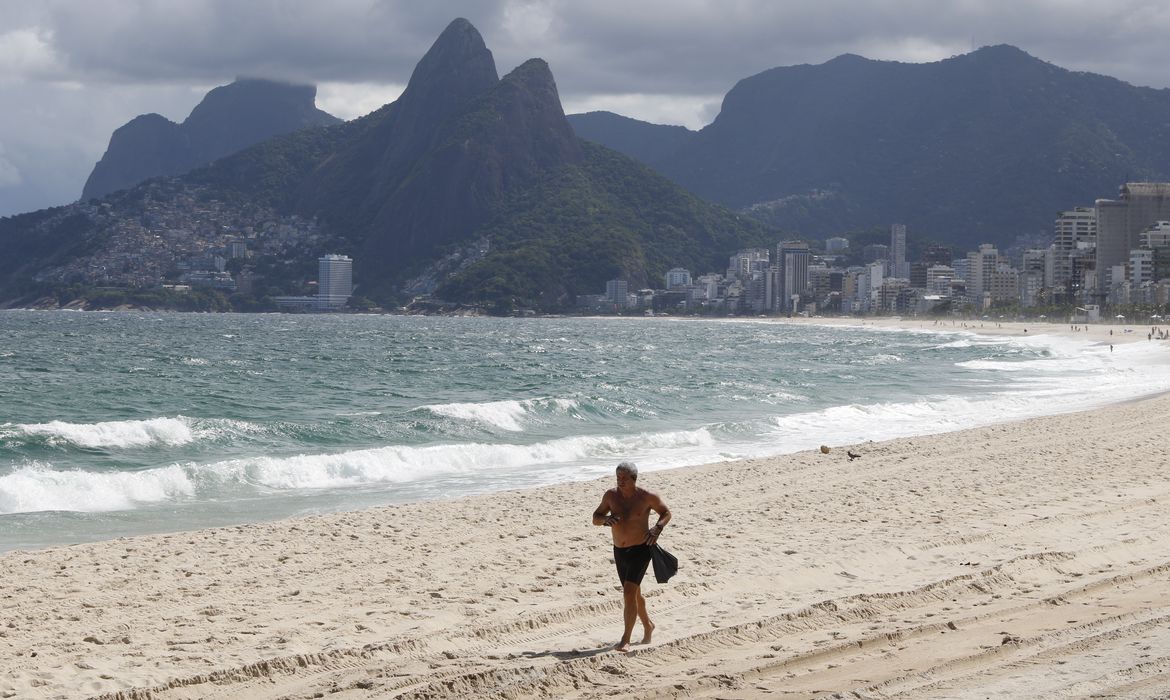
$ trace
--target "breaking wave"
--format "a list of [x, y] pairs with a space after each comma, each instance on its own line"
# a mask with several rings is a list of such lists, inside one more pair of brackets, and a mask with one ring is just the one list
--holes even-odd
[[577, 407], [577, 401], [570, 399], [538, 398], [525, 400], [509, 400], [479, 403], [454, 403], [427, 405], [418, 409], [432, 414], [469, 422], [474, 422], [502, 430], [516, 432], [524, 430], [523, 421], [529, 417], [559, 413], [566, 413]]

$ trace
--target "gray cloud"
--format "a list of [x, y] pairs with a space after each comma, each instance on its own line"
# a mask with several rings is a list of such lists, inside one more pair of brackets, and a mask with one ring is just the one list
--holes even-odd
[[416, 63], [445, 25], [456, 16], [466, 17], [481, 31], [503, 74], [532, 55], [549, 60], [567, 110], [606, 109], [648, 120], [699, 127], [715, 116], [723, 94], [740, 79], [775, 66], [822, 62], [847, 51], [880, 60], [933, 61], [987, 44], [1009, 43], [1065, 68], [1108, 74], [1139, 85], [1166, 87], [1170, 78], [1164, 71], [1170, 49], [1170, 4], [1147, 0], [981, 0], [785, 0], [451, 0], [421, 3], [408, 0], [115, 0], [48, 0], [37, 3], [6, 3], [0, 24], [0, 135], [5, 147], [0, 175], [0, 216], [73, 200], [114, 129], [140, 113], [154, 111], [181, 121], [205, 90], [244, 74], [321, 84], [320, 105], [348, 119], [396, 97]]

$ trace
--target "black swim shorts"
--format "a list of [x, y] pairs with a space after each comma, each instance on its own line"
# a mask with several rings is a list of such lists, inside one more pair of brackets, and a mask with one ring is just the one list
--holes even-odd
[[619, 579], [623, 582], [629, 582], [640, 585], [651, 560], [651, 550], [648, 544], [640, 544], [628, 547], [620, 547], [614, 546], [614, 559]]

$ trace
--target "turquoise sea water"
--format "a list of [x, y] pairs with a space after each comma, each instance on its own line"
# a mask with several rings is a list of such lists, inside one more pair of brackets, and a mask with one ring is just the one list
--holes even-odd
[[934, 432], [1092, 406], [1170, 389], [1170, 371], [1164, 351], [1141, 343], [1110, 348], [1062, 338], [1002, 339], [949, 332], [892, 332], [872, 329], [784, 325], [760, 320], [588, 319], [519, 319], [301, 315], [234, 315], [1, 311], [0, 316], [0, 550], [200, 527], [593, 478], [611, 472], [615, 462], [630, 458], [648, 470]]

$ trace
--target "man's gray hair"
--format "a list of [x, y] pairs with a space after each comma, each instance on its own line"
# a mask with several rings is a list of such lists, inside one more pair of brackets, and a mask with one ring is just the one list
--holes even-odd
[[634, 463], [627, 461], [623, 461], [617, 465], [616, 470], [626, 472], [635, 482], [638, 476], [638, 469]]

